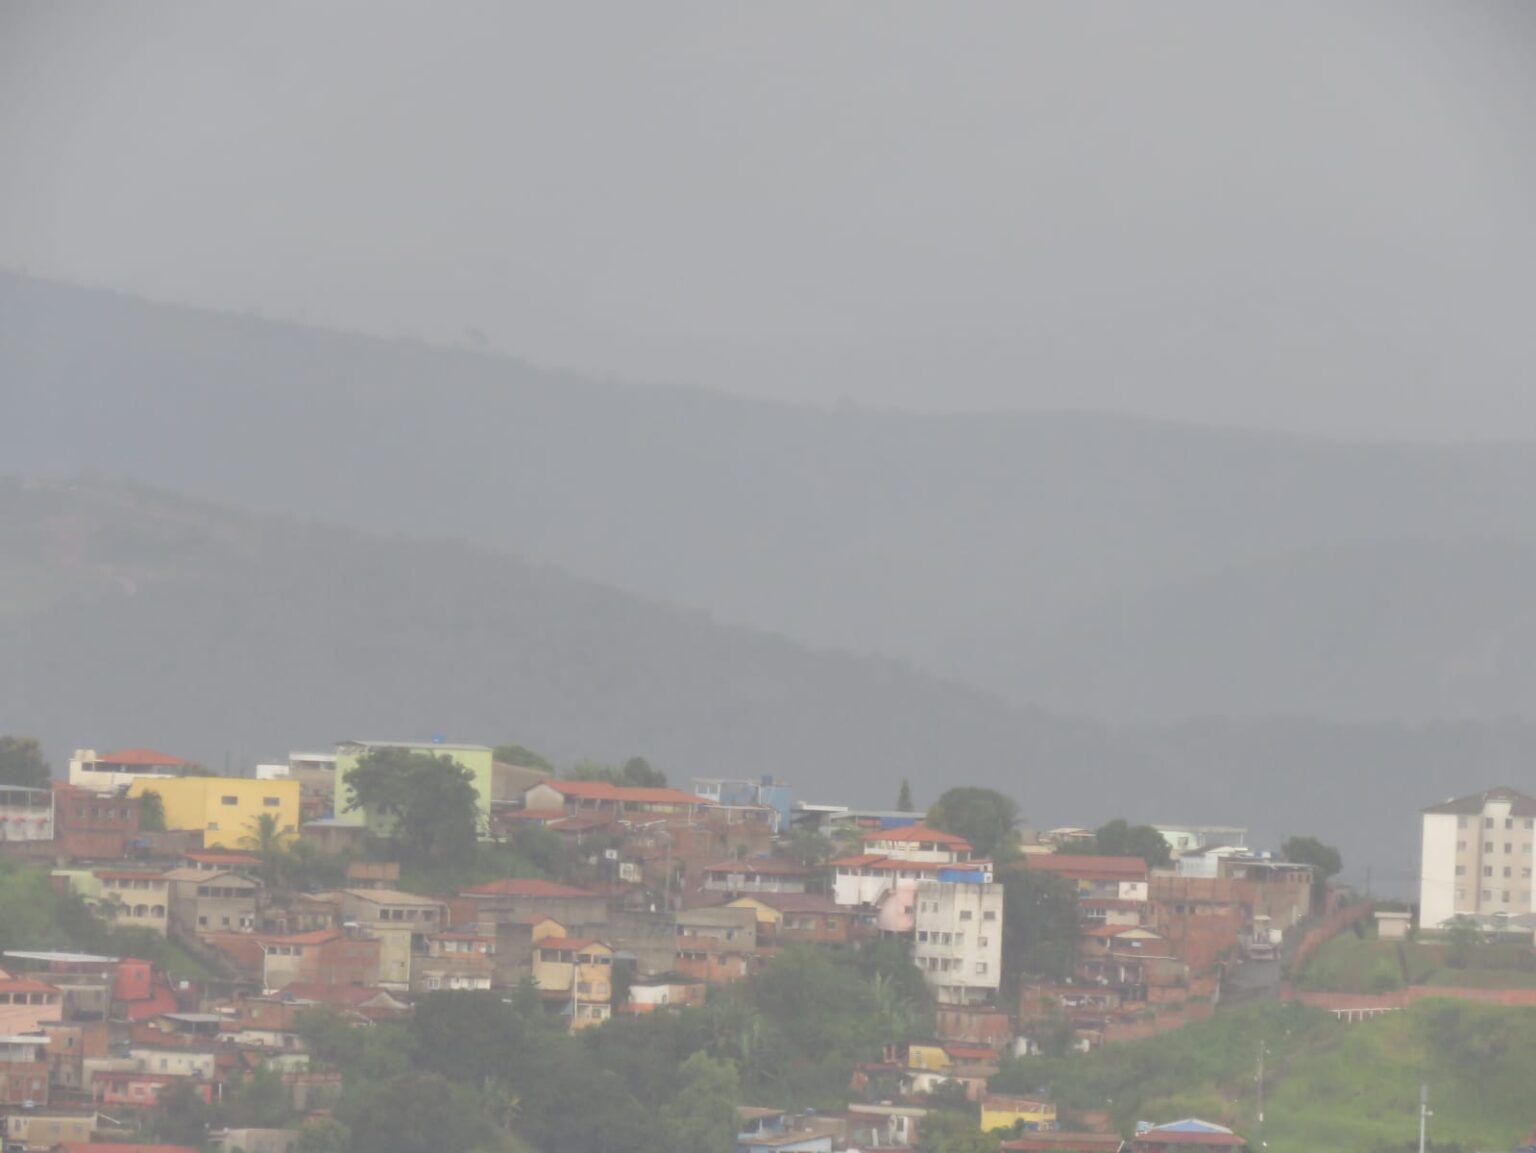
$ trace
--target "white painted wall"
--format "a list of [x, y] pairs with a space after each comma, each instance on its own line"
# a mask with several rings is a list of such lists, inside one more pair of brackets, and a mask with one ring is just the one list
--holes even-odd
[[[1426, 813], [1422, 819], [1420, 906], [1420, 923], [1422, 928], [1435, 928], [1454, 917], [1457, 880], [1455, 875], [1456, 845], [1458, 834], [1456, 814]], [[1478, 884], [1478, 878], [1464, 878], [1462, 884], [1470, 886]], [[1479, 835], [1475, 829], [1471, 835]]]

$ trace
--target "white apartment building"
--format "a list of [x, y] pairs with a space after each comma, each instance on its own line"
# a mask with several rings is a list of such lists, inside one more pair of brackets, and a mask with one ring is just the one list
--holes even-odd
[[1503, 786], [1482, 793], [1451, 799], [1423, 810], [1420, 897], [1420, 926], [1426, 928], [1438, 928], [1458, 916], [1520, 915], [1536, 912], [1533, 883], [1533, 844], [1536, 840], [1536, 797]]
[[916, 886], [914, 961], [940, 1004], [975, 1004], [990, 1001], [998, 990], [1001, 975], [1004, 896], [1002, 885], [989, 882], [919, 880]]

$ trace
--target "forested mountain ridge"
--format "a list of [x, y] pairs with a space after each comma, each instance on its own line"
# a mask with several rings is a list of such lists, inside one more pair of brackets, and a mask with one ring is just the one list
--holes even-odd
[[522, 741], [564, 760], [644, 754], [681, 782], [693, 775], [776, 773], [809, 799], [875, 806], [894, 803], [901, 779], [910, 777], [920, 806], [956, 781], [998, 787], [1017, 799], [1031, 824], [1096, 823], [1109, 817], [1249, 824], [1256, 844], [1275, 846], [1286, 833], [1312, 833], [1344, 847], [1347, 876], [1400, 885], [1414, 867], [1418, 808], [1477, 781], [1527, 785], [1536, 732], [1523, 722], [1352, 727], [1297, 720], [1109, 728], [1006, 705], [995, 697], [882, 660], [807, 649], [788, 641], [719, 625], [703, 614], [650, 603], [545, 567], [452, 542], [375, 537], [342, 528], [239, 513], [133, 488], [97, 484], [0, 480], [0, 730], [38, 734], [58, 769], [74, 745], [151, 745], [232, 770], [294, 749], [357, 736]]
[[[380, 531], [468, 539], [643, 595], [816, 645], [891, 656], [1026, 703], [1113, 720], [1211, 715], [1402, 719], [1506, 716], [1536, 697], [1536, 658], [1520, 576], [1536, 532], [1536, 451], [1526, 446], [1371, 445], [1074, 414], [933, 415], [773, 404], [695, 390], [623, 385], [537, 369], [506, 358], [180, 308], [0, 274], [0, 460], [19, 474], [120, 477], [224, 503]], [[1405, 563], [1380, 569], [1357, 560], [1398, 550]], [[1356, 612], [1362, 602], [1403, 612]]]

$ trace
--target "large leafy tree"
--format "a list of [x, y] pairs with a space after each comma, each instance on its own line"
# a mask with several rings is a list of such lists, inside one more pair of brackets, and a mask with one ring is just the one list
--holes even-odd
[[505, 1135], [490, 1118], [480, 1097], [473, 1091], [436, 1074], [409, 1074], [369, 1087], [368, 1091], [344, 1101], [337, 1118], [351, 1128], [352, 1149], [372, 1153], [461, 1153], [505, 1147]]
[[578, 761], [567, 774], [568, 779], [580, 780], [604, 781], [616, 785], [638, 787], [663, 787], [667, 785], [667, 777], [664, 771], [654, 767], [643, 756], [632, 756], [620, 767], [584, 760]]
[[0, 785], [36, 788], [47, 788], [50, 782], [50, 768], [42, 753], [38, 741], [32, 738], [10, 735], [0, 735]]
[[493, 756], [495, 761], [505, 764], [539, 769], [550, 772], [555, 772], [554, 765], [546, 758], [537, 752], [519, 744], [505, 744], [494, 747]]
[[1004, 888], [1004, 970], [1011, 980], [1027, 974], [1059, 981], [1071, 976], [1079, 923], [1077, 893], [1070, 882], [1045, 870], [1032, 870], [1016, 863], [1002, 877]]
[[166, 820], [163, 799], [157, 791], [147, 790], [139, 797], [139, 828], [141, 832], [166, 832]]
[[671, 1102], [662, 1107], [660, 1116], [668, 1136], [668, 1147], [676, 1153], [726, 1153], [734, 1147], [736, 1134], [739, 1129], [737, 1107], [740, 1086], [736, 1069], [730, 1062], [712, 1058], [703, 1052], [694, 1052], [679, 1068], [681, 1086]]
[[1297, 863], [1311, 865], [1313, 869], [1312, 903], [1315, 909], [1323, 904], [1328, 880], [1337, 875], [1342, 869], [1342, 858], [1338, 849], [1310, 836], [1291, 836], [1281, 844], [1281, 853], [1286, 860]]
[[398, 748], [371, 749], [344, 777], [350, 794], [348, 810], [362, 808], [394, 818], [393, 834], [404, 856], [419, 863], [458, 864], [473, 858], [478, 830], [477, 798], [471, 773], [449, 757]]
[[1117, 818], [1100, 827], [1091, 841], [1073, 841], [1062, 845], [1060, 851], [1069, 854], [1093, 854], [1142, 858], [1153, 868], [1167, 866], [1171, 860], [1171, 848], [1165, 838], [1155, 828], [1145, 825], [1130, 826], [1126, 820]]
[[994, 789], [966, 786], [948, 789], [929, 810], [926, 819], [929, 826], [965, 837], [971, 844], [978, 857], [997, 859], [1011, 855], [1016, 846], [1014, 825], [1017, 815], [1017, 806], [1012, 799]]

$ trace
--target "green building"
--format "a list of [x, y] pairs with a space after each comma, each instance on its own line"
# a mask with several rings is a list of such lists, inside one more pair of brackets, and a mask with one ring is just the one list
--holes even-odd
[[446, 756], [471, 773], [477, 800], [477, 823], [483, 832], [489, 828], [493, 773], [493, 750], [490, 746], [439, 742], [370, 741], [360, 740], [339, 742], [336, 747], [336, 764], [334, 814], [339, 822], [367, 826], [377, 835], [387, 835], [390, 830], [378, 815], [363, 809], [349, 809], [350, 792], [345, 783], [346, 773], [357, 766], [361, 757], [374, 750], [397, 749], [440, 758]]

